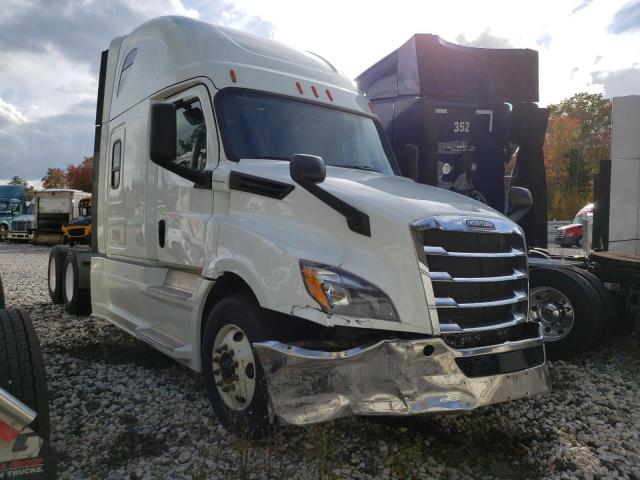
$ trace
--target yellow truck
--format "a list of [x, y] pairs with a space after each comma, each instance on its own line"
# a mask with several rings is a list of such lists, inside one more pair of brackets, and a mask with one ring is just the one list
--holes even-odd
[[77, 244], [87, 244], [90, 242], [91, 234], [91, 215], [92, 199], [90, 196], [82, 199], [78, 202], [78, 208], [79, 216], [69, 221], [68, 225], [62, 225], [63, 243], [72, 245]]

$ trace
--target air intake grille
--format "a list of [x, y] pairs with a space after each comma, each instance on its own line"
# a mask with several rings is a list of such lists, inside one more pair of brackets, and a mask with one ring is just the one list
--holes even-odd
[[528, 286], [526, 251], [523, 237], [512, 229], [511, 224], [501, 223], [501, 228], [494, 231], [475, 231], [464, 228], [461, 222], [449, 229], [440, 225], [434, 228], [426, 228], [420, 231], [424, 256], [433, 288], [438, 315], [441, 326], [449, 325], [461, 328], [487, 326], [515, 321], [525, 321], [527, 316]]
[[465, 376], [472, 378], [490, 376], [515, 372], [538, 366], [544, 363], [544, 349], [543, 345], [537, 346], [515, 351], [493, 354], [482, 355], [471, 357], [464, 357], [456, 358], [456, 363]]

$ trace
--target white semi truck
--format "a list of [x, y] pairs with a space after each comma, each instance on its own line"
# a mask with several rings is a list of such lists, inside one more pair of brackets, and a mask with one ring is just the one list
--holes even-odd
[[[64, 302], [73, 313], [93, 312], [192, 369], [202, 373], [213, 408], [221, 422], [233, 430], [244, 426], [256, 433], [265, 432], [274, 417], [287, 424], [311, 424], [350, 415], [406, 415], [463, 411], [549, 391], [549, 380], [540, 325], [528, 319], [528, 282], [525, 238], [517, 224], [478, 201], [399, 176], [396, 161], [370, 105], [347, 78], [325, 59], [246, 33], [181, 17], [164, 17], [147, 22], [125, 36], [114, 39], [102, 58], [97, 111], [92, 250], [53, 248], [49, 266], [49, 288], [54, 302]], [[513, 190], [517, 206], [528, 208], [526, 192]]]
[[48, 189], [36, 193], [34, 199], [35, 230], [33, 242], [39, 244], [55, 244], [60, 242], [63, 236], [62, 227], [68, 225], [70, 221], [80, 216], [79, 207], [80, 200], [91, 197], [90, 193], [72, 189]]

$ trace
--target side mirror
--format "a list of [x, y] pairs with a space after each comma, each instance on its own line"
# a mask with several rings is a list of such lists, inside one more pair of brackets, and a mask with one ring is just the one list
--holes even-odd
[[509, 191], [509, 199], [511, 207], [511, 212], [509, 216], [513, 221], [517, 222], [530, 210], [533, 205], [533, 200], [532, 195], [529, 189], [522, 187], [512, 186]]
[[151, 161], [163, 168], [176, 174], [194, 183], [196, 187], [212, 189], [212, 171], [198, 171], [175, 163], [176, 155], [177, 132], [176, 111], [176, 106], [172, 103], [157, 102], [150, 105], [150, 123], [149, 154]]
[[150, 138], [149, 151], [150, 159], [155, 163], [164, 167], [166, 163], [175, 160], [176, 156], [176, 139], [177, 135], [176, 108], [173, 103], [152, 103], [150, 109]]
[[412, 144], [406, 144], [399, 153], [398, 161], [402, 175], [413, 180], [417, 180], [418, 174], [419, 150], [417, 146]]
[[326, 168], [323, 158], [318, 156], [303, 154], [294, 154], [290, 160], [290, 174], [292, 179], [301, 185], [311, 183], [315, 184], [324, 182], [326, 175]]

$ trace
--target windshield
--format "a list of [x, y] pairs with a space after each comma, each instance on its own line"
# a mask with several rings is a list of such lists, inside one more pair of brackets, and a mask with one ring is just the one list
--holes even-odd
[[373, 119], [357, 114], [286, 98], [246, 92], [223, 93], [220, 102], [221, 116], [226, 138], [226, 150], [232, 160], [244, 158], [275, 159], [289, 160], [293, 154], [308, 154], [321, 156], [327, 165], [375, 171], [393, 176], [392, 156], [383, 144], [382, 135]]
[[8, 201], [0, 200], [0, 212], [6, 212], [10, 211], [9, 202]]

